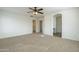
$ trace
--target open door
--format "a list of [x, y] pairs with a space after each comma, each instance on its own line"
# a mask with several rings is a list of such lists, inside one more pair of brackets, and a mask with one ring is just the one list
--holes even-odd
[[42, 33], [42, 20], [40, 20], [40, 33]]
[[62, 15], [60, 14], [58, 14], [54, 16], [54, 19], [53, 24], [54, 24], [53, 28], [54, 26], [53, 30], [53, 32], [54, 30], [53, 35], [58, 37], [62, 37]]
[[33, 33], [36, 33], [36, 20], [33, 20]]

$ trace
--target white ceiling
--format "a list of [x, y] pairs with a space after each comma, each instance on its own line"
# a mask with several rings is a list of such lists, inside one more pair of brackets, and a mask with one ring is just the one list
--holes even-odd
[[[31, 15], [31, 13], [27, 13], [28, 11], [32, 11], [28, 9], [30, 8], [26, 7], [0, 7], [0, 10], [4, 10], [17, 13], [24, 14], [25, 14], [29, 16]], [[52, 13], [57, 12], [62, 10], [72, 8], [70, 7], [39, 7], [37, 8], [41, 8], [45, 9], [41, 12], [44, 12], [44, 15], [39, 14], [36, 16], [33, 17], [42, 17], [46, 14], [48, 13]]]

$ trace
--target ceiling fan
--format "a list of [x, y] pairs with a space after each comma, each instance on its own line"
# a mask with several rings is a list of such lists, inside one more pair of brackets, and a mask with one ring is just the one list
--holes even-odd
[[37, 7], [32, 7], [34, 8], [28, 8], [33, 11], [26, 12], [28, 13], [32, 13], [33, 15], [37, 15], [38, 13], [41, 14], [45, 14], [42, 12], [40, 12], [44, 9], [42, 8], [38, 9]]

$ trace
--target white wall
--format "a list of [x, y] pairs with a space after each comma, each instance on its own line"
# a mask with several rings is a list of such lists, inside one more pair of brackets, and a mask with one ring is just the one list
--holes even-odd
[[2, 23], [1, 16], [1, 11], [0, 13], [0, 35], [2, 32], [2, 24], [1, 21]]
[[62, 11], [62, 37], [65, 38], [76, 40], [79, 40], [79, 8], [75, 8], [75, 9], [66, 10]]
[[[27, 16], [14, 13], [5, 11], [1, 11], [0, 16], [0, 38], [4, 38], [9, 37], [20, 35], [28, 34], [32, 33], [32, 20], [29, 18]], [[2, 29], [2, 30], [1, 31], [1, 29]]]
[[43, 22], [43, 33], [49, 35], [53, 35], [53, 17], [49, 14], [47, 15], [45, 15]]

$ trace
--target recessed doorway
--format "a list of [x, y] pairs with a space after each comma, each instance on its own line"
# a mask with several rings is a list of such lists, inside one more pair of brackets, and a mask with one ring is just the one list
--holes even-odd
[[33, 20], [33, 33], [36, 33], [36, 20]]
[[62, 15], [60, 14], [58, 14], [54, 16], [53, 25], [53, 35], [58, 37], [62, 37]]
[[42, 33], [42, 20], [40, 20], [40, 33]]

